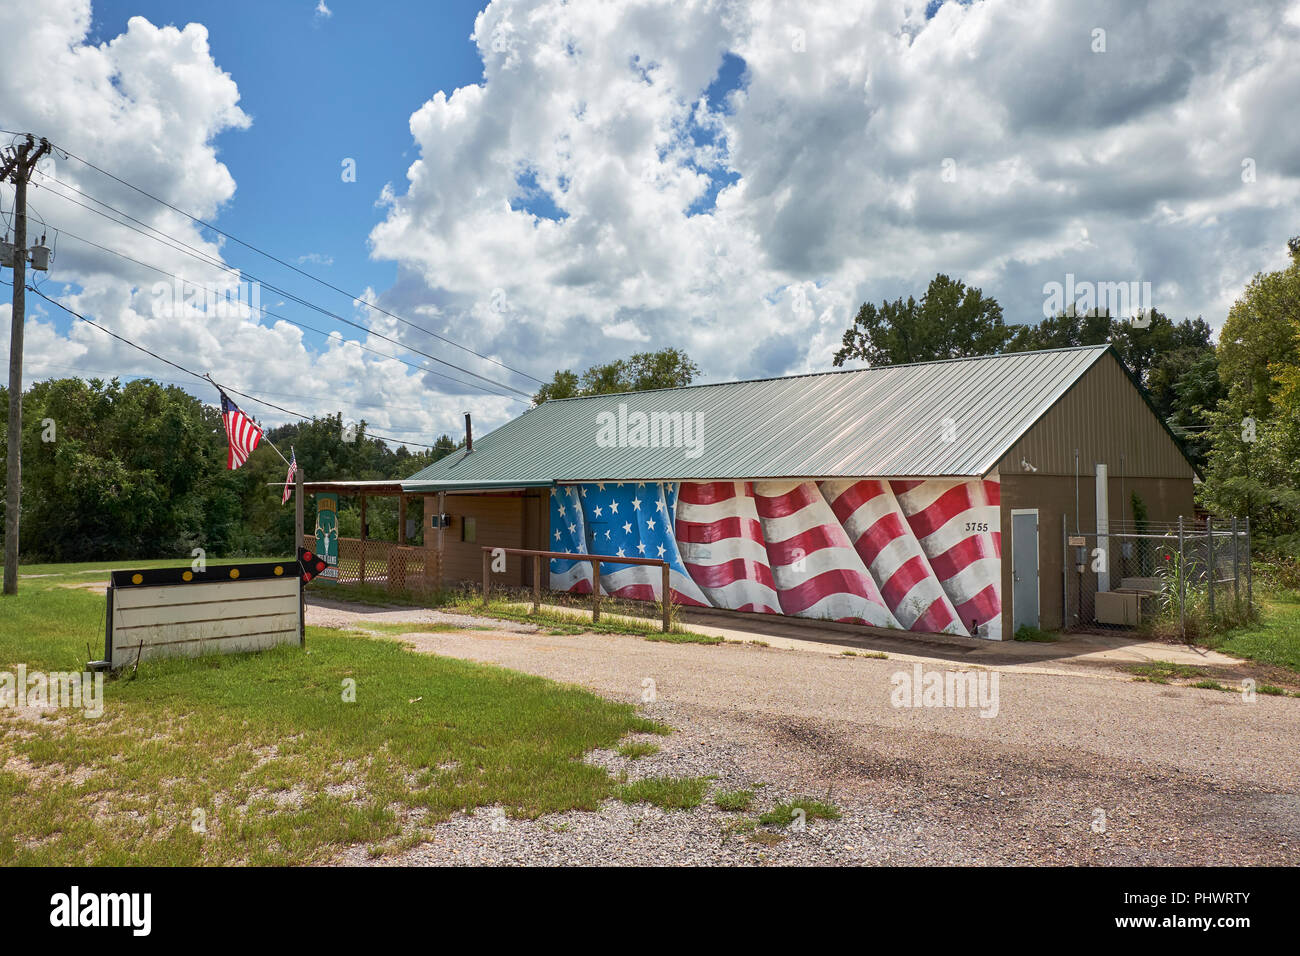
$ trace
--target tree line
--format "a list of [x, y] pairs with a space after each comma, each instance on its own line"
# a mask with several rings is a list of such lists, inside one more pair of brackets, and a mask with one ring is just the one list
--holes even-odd
[[[270, 485], [283, 482], [288, 468], [264, 441], [241, 469], [226, 470], [227, 443], [220, 412], [179, 388], [144, 378], [132, 381], [62, 378], [35, 383], [23, 394], [23, 506], [20, 547], [24, 562], [52, 562], [184, 556], [197, 547], [214, 556], [245, 556], [289, 553], [293, 539], [294, 501], [282, 505], [279, 490]], [[437, 439], [433, 448], [419, 453], [368, 436], [366, 423], [345, 427], [341, 413], [268, 429], [265, 435], [289, 457], [292, 448], [307, 480], [406, 478], [459, 447], [447, 434]], [[371, 537], [396, 539], [397, 505], [393, 498], [368, 501], [367, 515]], [[356, 502], [347, 502], [340, 513], [340, 533], [355, 536], [361, 528]], [[8, 392], [0, 387], [0, 404], [7, 406]], [[420, 518], [419, 501], [407, 516]], [[0, 434], [0, 448], [7, 454], [4, 436]]]
[[[1096, 310], [1059, 312], [1030, 324], [1007, 324], [997, 300], [947, 275], [937, 274], [921, 297], [863, 304], [846, 330], [833, 363], [891, 364], [1107, 343], [1115, 348], [1199, 468], [1198, 501], [1215, 514], [1249, 516], [1264, 545], [1300, 555], [1300, 239], [1288, 243], [1292, 262], [1283, 270], [1257, 274], [1230, 309], [1217, 341], [1204, 318], [1175, 320], [1153, 309], [1135, 321]], [[66, 378], [34, 383], [24, 394], [24, 432], [22, 550], [26, 560], [70, 561], [186, 555], [196, 547], [224, 556], [284, 553], [292, 539], [293, 511], [270, 485], [284, 480], [286, 466], [274, 452], [259, 449], [242, 469], [226, 471], [226, 441], [219, 411], [183, 391], [148, 379], [130, 381]], [[266, 434], [287, 455], [293, 447], [308, 479], [372, 480], [406, 478], [462, 445], [445, 434], [421, 454], [368, 436], [365, 423], [346, 429], [341, 413], [270, 429]], [[559, 369], [534, 397], [534, 404], [577, 396], [689, 385], [700, 367], [681, 349], [665, 348], [591, 366], [582, 372]], [[369, 537], [394, 541], [397, 536], [397, 504], [393, 498], [373, 498], [368, 505]], [[356, 503], [344, 500], [339, 533], [355, 537], [361, 529]], [[415, 501], [408, 515], [421, 527], [421, 504]]]

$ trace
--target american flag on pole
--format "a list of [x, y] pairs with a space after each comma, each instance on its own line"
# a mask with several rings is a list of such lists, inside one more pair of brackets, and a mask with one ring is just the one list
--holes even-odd
[[256, 423], [234, 404], [222, 390], [221, 393], [222, 417], [228, 440], [228, 469], [233, 470], [243, 465], [262, 439], [263, 433]]
[[291, 458], [283, 492], [282, 501], [282, 505], [287, 503], [293, 492], [293, 484], [297, 468], [296, 461], [296, 451], [291, 448]]

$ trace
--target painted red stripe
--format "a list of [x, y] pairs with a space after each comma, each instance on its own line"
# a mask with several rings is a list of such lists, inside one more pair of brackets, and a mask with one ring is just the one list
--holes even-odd
[[[653, 584], [630, 584], [614, 590], [610, 595], [626, 599], [654, 602], [659, 602], [659, 597]], [[670, 589], [673, 603], [689, 606], [705, 606], [695, 599], [682, 594], [675, 589]]]
[[717, 565], [705, 565], [686, 563], [686, 567], [692, 579], [703, 588], [719, 588], [739, 580], [752, 580], [776, 589], [771, 570], [767, 565], [744, 558], [735, 558]]
[[976, 595], [956, 608], [961, 619], [970, 629], [974, 634], [974, 627], [970, 624], [984, 623], [997, 617], [1001, 612], [1001, 604], [997, 584], [991, 584]]
[[736, 497], [734, 482], [682, 482], [678, 495], [679, 502], [701, 505], [707, 505], [731, 499]]
[[994, 558], [999, 557], [992, 545], [991, 535], [977, 534], [963, 539], [945, 552], [930, 559], [930, 564], [938, 578], [942, 581], [947, 580], [975, 561], [984, 558]]
[[928, 506], [915, 514], [909, 515], [908, 520], [917, 538], [924, 538], [940, 528], [948, 521], [957, 515], [975, 506], [970, 494], [970, 485], [963, 483], [951, 488]]
[[939, 633], [953, 623], [954, 617], [945, 604], [944, 600], [940, 598], [935, 600], [925, 612], [917, 618], [911, 628], [911, 631]]
[[910, 533], [904, 523], [904, 519], [895, 511], [883, 516], [861, 535], [855, 545], [859, 554], [867, 565], [869, 566], [886, 546], [899, 537]]
[[885, 489], [883, 482], [877, 481], [859, 481], [850, 486], [830, 504], [839, 522], [843, 523], [849, 519], [855, 511], [865, 503], [884, 493]]
[[845, 548], [849, 545], [845, 532], [837, 525], [819, 525], [781, 542], [768, 542], [767, 547], [770, 566], [786, 566], [825, 548]]
[[914, 488], [924, 483], [922, 480], [916, 480], [912, 481], [891, 481], [890, 484], [895, 494], [901, 494]]
[[1000, 506], [1000, 481], [984, 480], [983, 485], [988, 503], [995, 506]]
[[804, 482], [785, 494], [776, 496], [766, 496], [759, 493], [755, 493], [755, 500], [758, 513], [761, 517], [771, 519], [784, 517], [797, 513], [812, 502], [811, 494], [813, 490], [808, 484]]
[[678, 542], [711, 544], [720, 541], [735, 538], [744, 538], [761, 543], [763, 539], [761, 525], [756, 519], [731, 516], [712, 522], [698, 522], [682, 519], [677, 520], [675, 532]]
[[848, 593], [870, 600], [868, 586], [859, 572], [842, 569], [833, 569], [815, 576], [795, 587], [786, 589], [779, 593], [779, 598], [784, 614], [797, 614], [809, 608], [823, 598], [833, 594]]
[[917, 583], [930, 577], [931, 573], [929, 565], [921, 555], [916, 555], [901, 565], [888, 579], [881, 588], [882, 597], [890, 608], [896, 608]]

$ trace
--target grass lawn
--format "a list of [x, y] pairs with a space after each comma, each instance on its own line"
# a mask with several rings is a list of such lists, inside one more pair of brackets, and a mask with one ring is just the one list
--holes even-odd
[[1293, 592], [1280, 592], [1259, 597], [1262, 612], [1260, 622], [1209, 638], [1204, 643], [1213, 649], [1236, 656], [1300, 672], [1300, 594]]
[[[458, 810], [499, 804], [512, 816], [530, 817], [572, 809], [594, 809], [609, 796], [628, 797], [609, 773], [580, 761], [587, 750], [613, 747], [628, 733], [666, 731], [626, 706], [571, 687], [497, 668], [414, 652], [383, 638], [309, 628], [306, 652], [293, 646], [256, 654], [145, 662], [134, 677], [108, 680], [104, 713], [97, 721], [71, 711], [20, 712], [0, 707], [0, 864], [93, 864], [302, 863], [329, 859], [343, 846], [364, 844], [375, 854], [402, 848], [428, 837], [428, 827]], [[21, 579], [19, 597], [0, 599], [0, 669], [77, 670], [102, 652], [104, 597], [74, 585], [103, 578], [109, 565], [23, 567], [23, 573], [59, 576]], [[349, 682], [355, 682], [355, 702], [344, 701]]]

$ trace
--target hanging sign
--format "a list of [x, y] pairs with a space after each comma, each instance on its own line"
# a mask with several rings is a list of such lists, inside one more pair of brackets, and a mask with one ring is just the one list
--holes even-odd
[[315, 531], [316, 541], [316, 555], [325, 561], [326, 567], [319, 575], [320, 579], [337, 583], [338, 573], [339, 537], [338, 532], [338, 495], [333, 493], [316, 493], [317, 511]]

